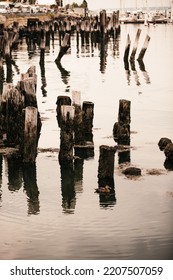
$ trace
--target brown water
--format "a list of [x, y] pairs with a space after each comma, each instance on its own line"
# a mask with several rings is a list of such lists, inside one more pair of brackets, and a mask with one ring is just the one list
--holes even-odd
[[[165, 159], [164, 153], [159, 150], [158, 143], [161, 137], [167, 137], [173, 139], [173, 84], [172, 73], [173, 51], [173, 25], [162, 25], [146, 27], [142, 26], [139, 51], [147, 33], [152, 37], [144, 59], [146, 72], [142, 72], [135, 61], [136, 71], [125, 72], [123, 61], [123, 57], [127, 33], [129, 33], [133, 43], [138, 25], [121, 25], [121, 36], [114, 45], [112, 41], [108, 44], [105, 68], [100, 63], [100, 52], [97, 46], [93, 50], [85, 48], [77, 52], [75, 38], [73, 38], [70, 51], [62, 60], [62, 65], [66, 71], [59, 70], [54, 62], [59, 50], [58, 37], [46, 55], [45, 60], [46, 95], [41, 92], [41, 77], [39, 63], [39, 49], [29, 53], [24, 41], [14, 53], [15, 60], [21, 72], [26, 72], [30, 65], [36, 65], [38, 77], [37, 97], [39, 109], [43, 122], [36, 165], [29, 169], [24, 168], [18, 163], [5, 157], [0, 158], [2, 168], [0, 179], [0, 259], [173, 259], [173, 228], [172, 224], [173, 208], [173, 172], [166, 169], [164, 165]], [[72, 89], [81, 91], [81, 101], [94, 101], [94, 126], [93, 130], [95, 150], [95, 156], [78, 162], [75, 166], [74, 184], [68, 169], [65, 175], [61, 173], [58, 158], [59, 138], [60, 131], [57, 124], [56, 115], [56, 100], [58, 95], [71, 95]], [[115, 184], [116, 200], [107, 203], [100, 201], [98, 194], [94, 193], [94, 189], [98, 187], [97, 178], [98, 168], [99, 146], [103, 144], [110, 145], [115, 145], [112, 136], [113, 124], [117, 121], [119, 98], [131, 100], [131, 138], [130, 163], [126, 164], [142, 168], [142, 175], [139, 179], [131, 180], [121, 173], [120, 156], [115, 153]], [[15, 83], [21, 78], [14, 68], [13, 82]], [[158, 170], [160, 175], [149, 175], [152, 169]], [[67, 183], [69, 190], [66, 189]]]

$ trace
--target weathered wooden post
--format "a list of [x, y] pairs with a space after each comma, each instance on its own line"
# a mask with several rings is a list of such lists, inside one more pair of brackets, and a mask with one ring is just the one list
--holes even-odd
[[47, 92], [45, 88], [47, 84], [46, 82], [45, 71], [45, 33], [43, 29], [41, 31], [40, 49], [40, 58], [39, 65], [40, 63], [41, 76], [42, 84], [41, 88], [43, 96], [47, 96], [46, 95]]
[[25, 113], [25, 117], [24, 134], [24, 138], [22, 150], [22, 158], [24, 163], [34, 163], [36, 158], [37, 152], [38, 133], [37, 132], [37, 122], [38, 112], [37, 108], [28, 106], [24, 109]]
[[130, 49], [131, 42], [129, 34], [127, 36], [126, 46], [125, 47], [124, 58], [124, 62], [128, 62], [129, 53]]
[[7, 136], [7, 142], [8, 146], [15, 146], [20, 144], [22, 136], [21, 133], [22, 113], [22, 111], [24, 107], [24, 96], [14, 87], [13, 87], [7, 92], [8, 96], [6, 108], [7, 116], [7, 132], [6, 130]]
[[74, 124], [74, 141], [75, 145], [83, 145], [85, 141], [84, 139], [83, 130], [83, 121], [82, 117], [81, 100], [81, 95], [80, 91], [72, 91], [72, 105], [73, 105], [75, 109]]
[[68, 163], [73, 162], [73, 153], [74, 139], [73, 135], [74, 129], [73, 131], [74, 122], [75, 108], [72, 106], [62, 105], [61, 108], [62, 119], [61, 123], [60, 140], [59, 163], [63, 163], [67, 162]]
[[4, 79], [4, 75], [3, 60], [1, 56], [0, 55], [0, 95], [2, 95], [3, 87]]
[[130, 121], [131, 123], [130, 110], [131, 102], [127, 100], [121, 99], [123, 100], [119, 100], [119, 107], [118, 122], [115, 123], [113, 129], [113, 134], [115, 142], [116, 142], [119, 144], [125, 145], [129, 145], [130, 143]]
[[56, 111], [57, 113], [57, 119], [59, 127], [61, 127], [62, 115], [61, 106], [64, 105], [69, 105], [70, 107], [71, 103], [71, 98], [68, 96], [58, 96], [57, 99], [56, 103], [57, 105]]
[[98, 176], [98, 182], [99, 188], [105, 187], [106, 186], [110, 187], [110, 191], [114, 191], [114, 166], [115, 148], [113, 147], [108, 146], [104, 145], [101, 145], [99, 149], [100, 152], [99, 157]]
[[70, 35], [69, 33], [65, 33], [65, 35], [62, 42], [59, 53], [55, 61], [55, 63], [60, 63], [61, 59], [67, 51], [69, 49], [70, 45], [69, 46]]
[[135, 59], [135, 57], [138, 45], [139, 39], [141, 33], [141, 29], [138, 29], [136, 33], [136, 35], [134, 43], [132, 52], [130, 58], [131, 61]]
[[92, 129], [93, 125], [94, 109], [94, 104], [93, 102], [85, 101], [84, 101], [82, 106], [83, 118], [83, 123], [84, 137], [85, 141], [93, 142], [93, 136]]
[[150, 40], [150, 36], [148, 35], [147, 34], [142, 48], [139, 54], [137, 59], [138, 61], [142, 61], [148, 46]]

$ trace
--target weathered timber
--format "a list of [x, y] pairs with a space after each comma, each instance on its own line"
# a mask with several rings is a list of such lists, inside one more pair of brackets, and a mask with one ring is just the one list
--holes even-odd
[[38, 139], [37, 134], [38, 136], [37, 129], [37, 124], [38, 112], [37, 108], [28, 106], [24, 109], [25, 111], [25, 120], [24, 135], [24, 139], [22, 155], [22, 159], [24, 163], [34, 163], [37, 155], [37, 145]]
[[99, 150], [100, 150], [99, 158], [98, 175], [98, 181], [99, 187], [104, 187], [107, 185], [112, 189], [114, 189], [114, 165], [115, 149], [114, 147], [106, 146], [107, 145], [102, 145]]
[[131, 42], [129, 34], [127, 36], [126, 46], [125, 47], [124, 58], [124, 62], [127, 62], [128, 60], [130, 48]]
[[60, 62], [62, 58], [70, 47], [70, 43], [69, 45], [70, 39], [70, 35], [69, 33], [65, 33], [65, 35], [62, 42], [59, 53], [55, 61], [55, 63], [59, 63]]
[[61, 127], [62, 115], [61, 106], [64, 105], [69, 105], [70, 107], [71, 103], [71, 98], [68, 96], [58, 96], [57, 99], [56, 103], [57, 107], [56, 109], [57, 115], [58, 126]]
[[80, 91], [72, 91], [72, 105], [73, 105], [75, 109], [74, 124], [74, 141], [75, 145], [83, 145], [85, 141], [84, 137], [83, 126], [82, 112], [81, 105], [81, 95]]
[[134, 60], [135, 58], [136, 53], [139, 41], [139, 38], [141, 33], [141, 29], [138, 29], [136, 33], [136, 35], [133, 47], [132, 52], [130, 56], [130, 60]]
[[143, 58], [148, 47], [149, 42], [150, 40], [150, 36], [148, 35], [147, 34], [142, 48], [138, 56], [137, 60], [139, 61], [143, 60]]
[[115, 123], [113, 129], [113, 136], [116, 143], [124, 145], [129, 145], [130, 143], [130, 121], [131, 123], [130, 110], [131, 102], [127, 100], [121, 99], [123, 100], [119, 100], [119, 109], [118, 118], [118, 122]]
[[61, 122], [60, 141], [59, 161], [61, 163], [68, 162], [72, 162], [73, 160], [73, 153], [74, 139], [73, 134], [74, 130], [73, 128], [74, 122], [75, 108], [72, 106], [62, 105], [61, 108], [62, 119]]
[[93, 125], [94, 109], [94, 104], [93, 102], [85, 101], [84, 101], [82, 106], [83, 122], [84, 137], [85, 141], [93, 142], [93, 135], [92, 131]]

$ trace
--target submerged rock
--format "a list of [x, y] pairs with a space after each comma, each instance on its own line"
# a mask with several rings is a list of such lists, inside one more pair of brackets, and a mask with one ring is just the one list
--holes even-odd
[[170, 144], [167, 144], [166, 148], [164, 150], [165, 155], [168, 160], [173, 162], [173, 143], [168, 143]]
[[141, 169], [139, 168], [133, 167], [130, 167], [126, 168], [126, 169], [122, 171], [122, 173], [128, 176], [141, 176]]

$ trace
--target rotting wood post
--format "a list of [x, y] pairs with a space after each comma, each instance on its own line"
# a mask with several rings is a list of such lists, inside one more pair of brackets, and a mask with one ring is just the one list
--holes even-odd
[[23, 148], [22, 155], [22, 159], [24, 163], [34, 163], [36, 158], [37, 152], [37, 141], [38, 143], [37, 136], [37, 122], [38, 112], [37, 108], [28, 106], [24, 109], [25, 111], [25, 116], [24, 135]]
[[11, 83], [3, 83], [3, 87], [2, 94], [0, 97], [1, 97], [0, 102], [1, 108], [0, 106], [1, 120], [1, 134], [3, 135], [1, 135], [3, 139], [3, 141], [6, 141], [7, 137], [7, 128], [8, 116], [7, 109], [8, 97], [8, 93], [11, 88], [12, 90], [13, 84]]
[[35, 79], [32, 77], [24, 78], [24, 80], [22, 76], [21, 75], [21, 80], [20, 85], [21, 83], [21, 88], [24, 92], [23, 91], [25, 98], [25, 107], [30, 106], [36, 107], [37, 109], [37, 101], [35, 87]]
[[129, 34], [127, 36], [126, 46], [125, 47], [124, 58], [124, 62], [127, 62], [128, 60], [130, 48], [131, 42]]
[[73, 128], [74, 122], [75, 108], [72, 106], [62, 105], [61, 107], [62, 119], [61, 123], [60, 140], [59, 163], [63, 163], [67, 162], [68, 163], [73, 161], [73, 151], [74, 141], [73, 132], [74, 132]]
[[70, 106], [71, 104], [71, 98], [68, 96], [58, 96], [57, 99], [56, 106], [57, 104], [56, 113], [57, 111], [57, 116], [58, 126], [61, 127], [62, 116], [61, 107], [62, 105], [66, 105]]
[[127, 100], [122, 99], [120, 100], [119, 101], [119, 107], [118, 120], [119, 121], [114, 124], [113, 131], [114, 140], [120, 144], [125, 145], [129, 145], [130, 143], [130, 124], [131, 120], [130, 113], [131, 102]]
[[94, 109], [94, 104], [93, 102], [85, 101], [84, 100], [82, 107], [83, 122], [83, 126], [84, 136], [85, 141], [93, 142], [93, 135], [92, 131], [93, 125]]
[[2, 57], [0, 57], [0, 95], [2, 95], [3, 88], [4, 78], [4, 74], [3, 61]]
[[138, 56], [137, 60], [139, 61], [143, 60], [143, 58], [148, 47], [149, 42], [150, 40], [150, 36], [148, 35], [147, 34], [142, 48]]
[[100, 151], [99, 157], [98, 176], [98, 181], [99, 187], [105, 187], [106, 185], [110, 187], [112, 189], [114, 189], [114, 166], [115, 148], [113, 147], [108, 146], [104, 145], [101, 145], [99, 148], [99, 153]]
[[135, 58], [136, 53], [138, 45], [139, 39], [141, 33], [141, 29], [138, 29], [136, 33], [136, 35], [134, 43], [132, 52], [130, 56], [130, 60], [134, 60]]
[[20, 127], [22, 126], [22, 111], [24, 107], [24, 96], [14, 87], [13, 87], [8, 91], [7, 110], [6, 108], [7, 112], [7, 144], [10, 146], [15, 146], [20, 144], [22, 136]]
[[85, 141], [84, 139], [83, 128], [82, 110], [81, 107], [81, 95], [80, 91], [72, 91], [72, 105], [73, 105], [75, 109], [74, 124], [74, 141], [75, 145], [83, 145]]
[[70, 38], [70, 34], [69, 33], [65, 33], [65, 35], [62, 42], [58, 56], [55, 61], [55, 63], [60, 63], [60, 62], [62, 58], [65, 54], [69, 48], [70, 47], [69, 42]]

